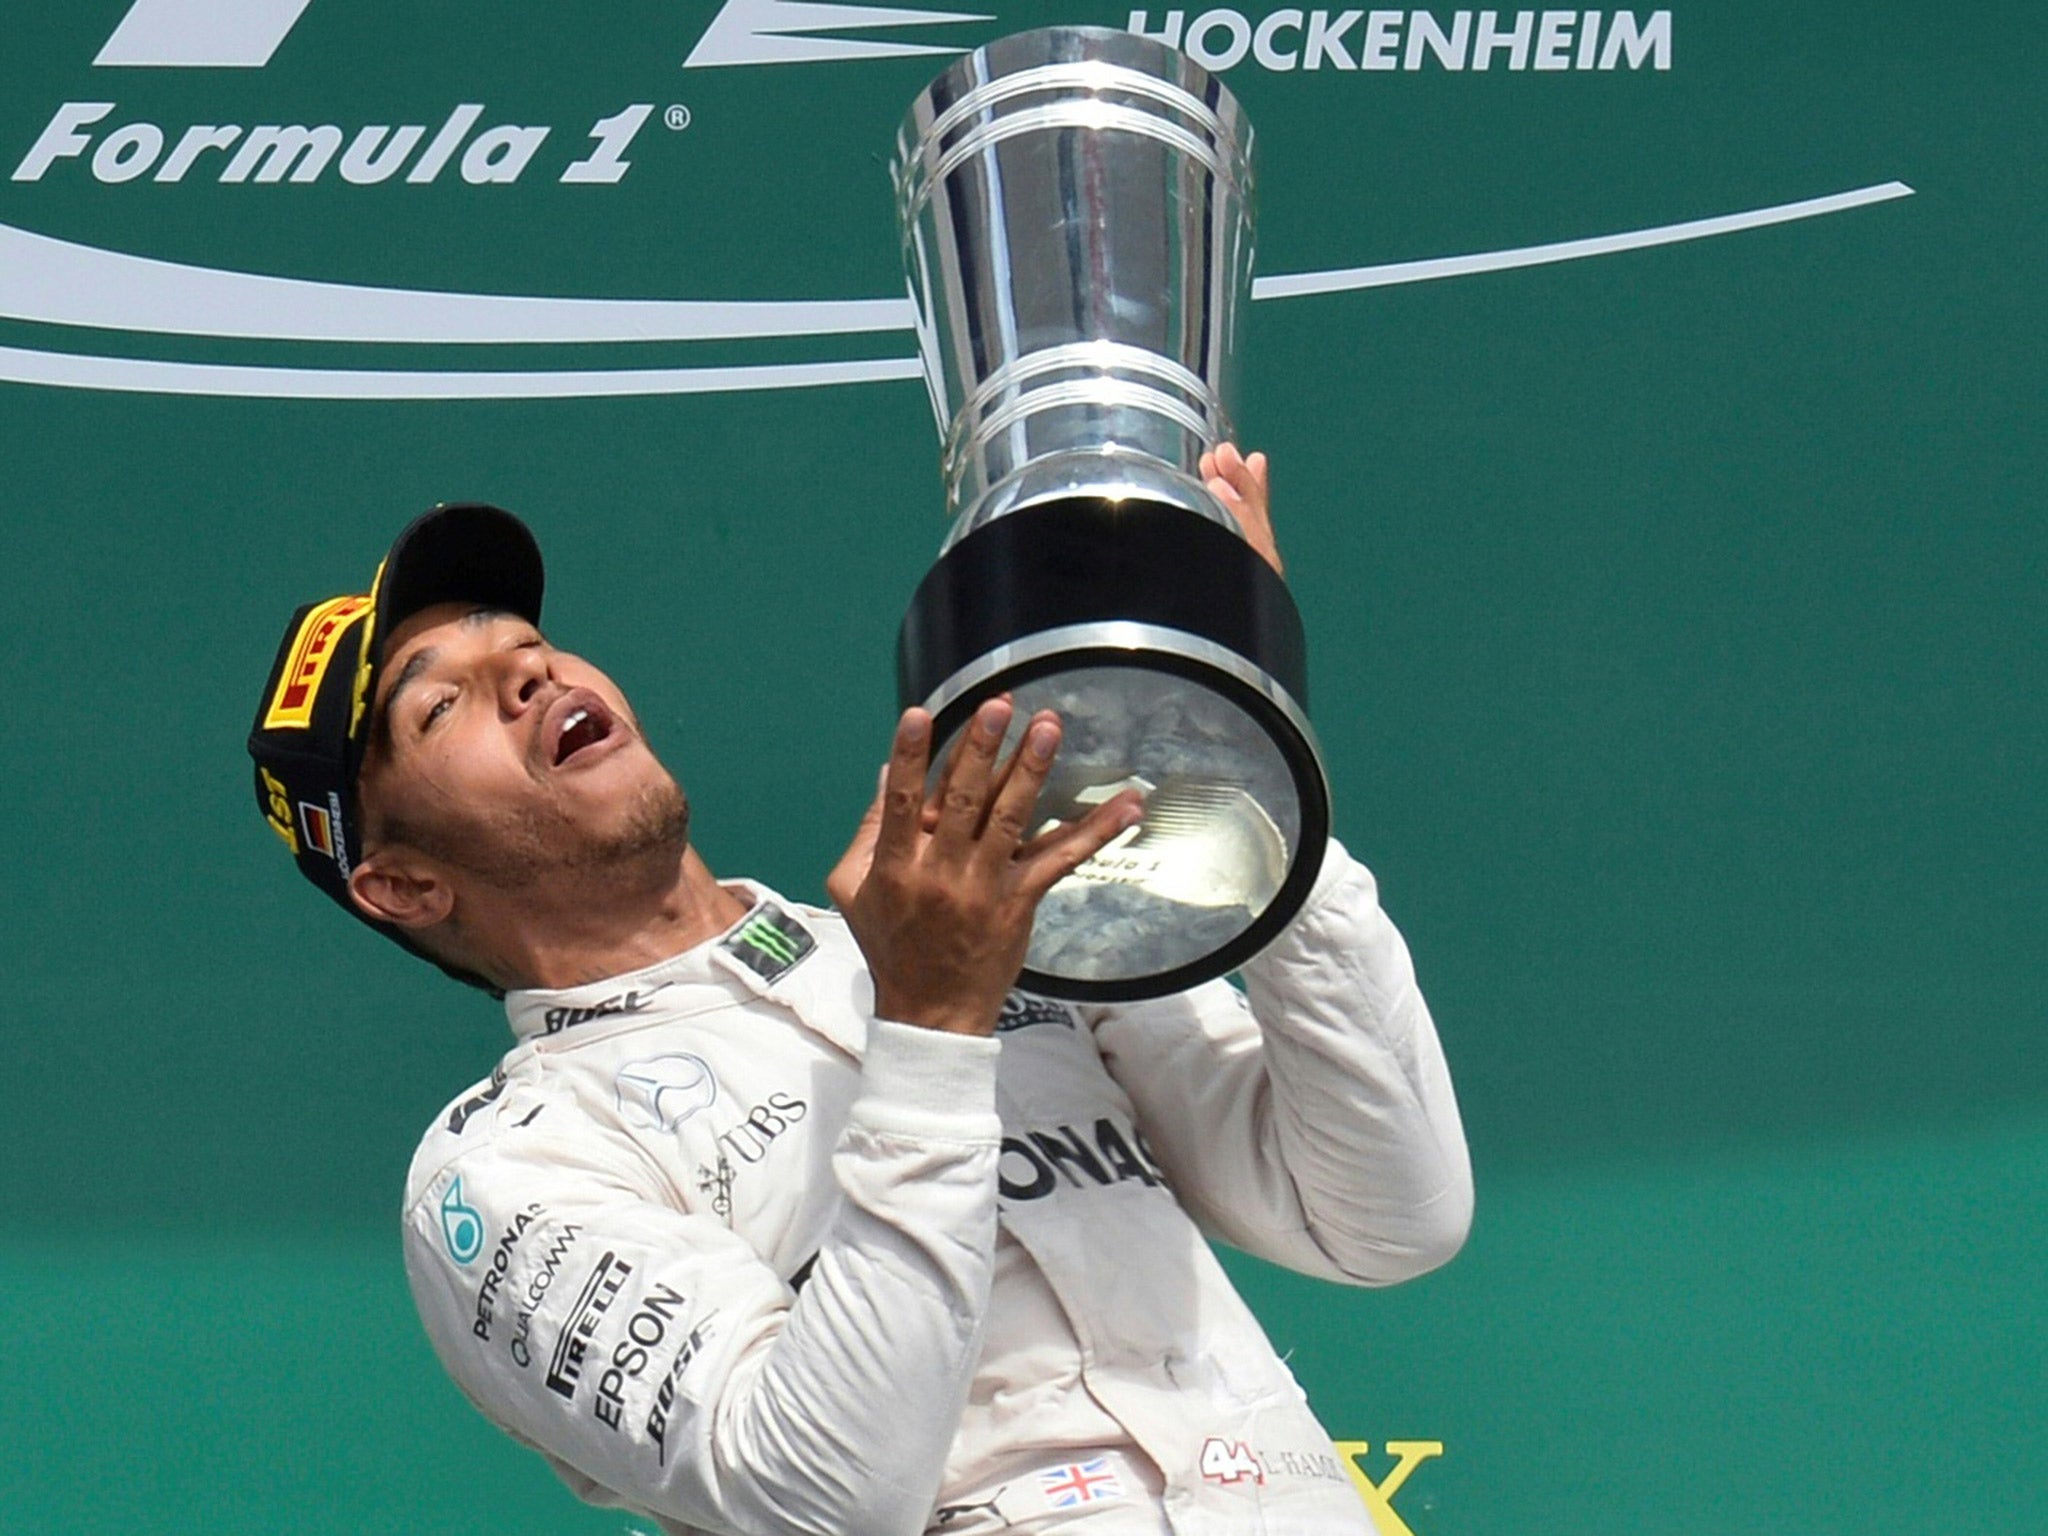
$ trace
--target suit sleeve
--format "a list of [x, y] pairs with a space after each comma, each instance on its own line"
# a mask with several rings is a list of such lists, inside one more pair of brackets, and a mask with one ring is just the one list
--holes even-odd
[[470, 1400], [515, 1437], [545, 1452], [580, 1494], [712, 1532], [921, 1532], [932, 1507], [978, 1353], [991, 1276], [999, 1125], [992, 1106], [996, 1044], [878, 1022], [872, 1026], [861, 1086], [832, 1165], [844, 1200], [799, 1293], [716, 1217], [679, 1211], [627, 1140], [565, 1114], [498, 1131], [418, 1185], [405, 1217], [407, 1275], [435, 1350]]
[[1186, 1207], [1215, 1237], [1303, 1273], [1356, 1284], [1384, 1285], [1410, 1278], [1448, 1261], [1468, 1234], [1473, 1198], [1469, 1158], [1445, 1058], [1403, 940], [1379, 905], [1374, 877], [1333, 841], [1305, 910], [1267, 950], [1244, 967], [1245, 994], [1220, 981], [1175, 997], [1100, 1010], [1092, 1022], [1109, 1069], [1132, 1099], [1148, 1138]]

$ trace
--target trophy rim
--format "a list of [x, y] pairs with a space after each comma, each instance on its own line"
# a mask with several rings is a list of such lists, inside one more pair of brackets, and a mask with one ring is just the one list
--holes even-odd
[[1230, 650], [1186, 632], [1126, 621], [1102, 621], [1034, 635], [980, 658], [941, 687], [943, 694], [970, 672], [978, 674], [932, 712], [934, 744], [961, 727], [996, 685], [1015, 687], [1061, 672], [1095, 665], [1142, 669], [1202, 684], [1243, 709], [1261, 726], [1278, 751], [1296, 791], [1301, 821], [1287, 872], [1270, 901], [1239, 934], [1199, 957], [1159, 971], [1117, 978], [1082, 978], [1024, 966], [1018, 982], [1025, 990], [1079, 1002], [1126, 1002], [1168, 995], [1225, 976], [1265, 949], [1301, 911], [1314, 887], [1333, 827], [1332, 797], [1320, 747], [1308, 719], [1280, 685]]

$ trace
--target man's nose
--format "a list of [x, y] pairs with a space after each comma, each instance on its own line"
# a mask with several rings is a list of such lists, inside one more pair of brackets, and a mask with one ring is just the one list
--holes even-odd
[[510, 715], [517, 716], [545, 700], [546, 687], [550, 676], [547, 657], [542, 646], [521, 646], [502, 653], [498, 676], [498, 686], [502, 708]]

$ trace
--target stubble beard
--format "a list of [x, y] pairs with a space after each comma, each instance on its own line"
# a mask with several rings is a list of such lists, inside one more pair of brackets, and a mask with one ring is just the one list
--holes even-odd
[[690, 806], [686, 795], [672, 777], [666, 776], [638, 787], [624, 817], [608, 832], [595, 836], [569, 836], [562, 822], [530, 812], [464, 833], [453, 829], [407, 829], [406, 841], [503, 892], [519, 894], [547, 888], [552, 901], [596, 885], [609, 895], [644, 884], [657, 888], [673, 882], [689, 843]]

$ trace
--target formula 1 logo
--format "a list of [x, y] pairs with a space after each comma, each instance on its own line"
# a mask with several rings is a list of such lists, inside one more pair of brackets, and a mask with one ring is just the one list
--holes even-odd
[[[816, 34], [995, 20], [991, 15], [795, 0], [727, 0], [684, 62], [687, 68], [951, 54], [959, 49], [925, 44], [835, 38]], [[94, 60], [96, 66], [258, 68], [266, 66], [309, 7], [313, 0], [135, 0]]]
[[311, 0], [135, 0], [93, 62], [101, 66], [188, 67], [263, 67], [307, 9]]
[[[0, 222], [0, 318], [130, 339], [44, 347], [0, 344], [0, 383], [168, 394], [333, 400], [491, 400], [653, 396], [918, 380], [913, 306], [900, 295], [726, 299], [446, 291], [373, 282], [322, 281], [219, 264], [162, 259]], [[575, 103], [571, 124], [452, 93], [378, 122], [290, 106], [214, 103], [220, 70], [301, 71], [315, 45], [334, 48], [325, 19], [348, 23], [345, 0], [130, 0], [92, 57], [93, 86], [36, 109], [36, 125], [0, 150], [13, 184], [65, 198], [160, 200], [180, 186], [246, 188], [250, 200], [307, 200], [310, 183], [338, 198], [495, 197], [517, 181], [620, 188], [704, 164], [705, 124], [658, 161], [654, 147], [693, 123], [684, 102], [659, 106], [647, 57], [627, 56], [643, 100]], [[1424, 73], [1471, 88], [1525, 71], [1615, 71], [1653, 82], [1675, 68], [1673, 11], [1315, 9], [1251, 4], [1137, 8], [1107, 0], [1051, 19], [1122, 26], [1178, 47], [1209, 68], [1283, 72], [1304, 84], [1388, 69]], [[1003, 29], [994, 13], [820, 0], [724, 0], [692, 43], [685, 28], [665, 55], [657, 38], [651, 67], [669, 74], [757, 66], [844, 64], [954, 54]], [[1608, 255], [1812, 218], [1911, 195], [1905, 183], [1885, 181], [1788, 202], [1631, 229], [1604, 228], [1518, 247], [1257, 277], [1256, 301], [1355, 291]], [[120, 103], [121, 71], [191, 71], [194, 100], [172, 119], [154, 80], [147, 108]], [[555, 348], [555, 366], [422, 365], [426, 348]], [[717, 349], [716, 363], [592, 365], [562, 353], [619, 346]], [[279, 360], [209, 361], [221, 341], [290, 350]], [[721, 155], [735, 154], [752, 121], [726, 101]], [[304, 348], [377, 347], [345, 365], [309, 365]], [[815, 338], [813, 356], [790, 359], [793, 338]], [[168, 356], [149, 337], [187, 341]], [[424, 29], [441, 13], [407, 12]]]
[[[1217, 6], [1203, 10], [1131, 11], [1126, 26], [1183, 49], [1209, 69], [1232, 69], [1249, 58], [1266, 70], [1419, 69], [1431, 53], [1440, 68], [1487, 70], [1497, 56], [1507, 69], [1558, 69], [1671, 68], [1672, 16], [1668, 9], [1648, 13], [1550, 10], [1512, 12], [1458, 10], [1444, 24], [1433, 11], [1274, 9], [1259, 15]], [[995, 21], [993, 15], [804, 0], [726, 0], [683, 63], [690, 68], [946, 55], [959, 50], [931, 44], [833, 37], [828, 33]], [[267, 64], [310, 6], [312, 0], [135, 0], [93, 62], [99, 66], [260, 68]]]
[[832, 31], [994, 21], [991, 15], [917, 10], [905, 8], [820, 3], [816, 0], [727, 0], [684, 63], [686, 68], [947, 55], [960, 51], [956, 48], [891, 41], [843, 39], [816, 35]]

